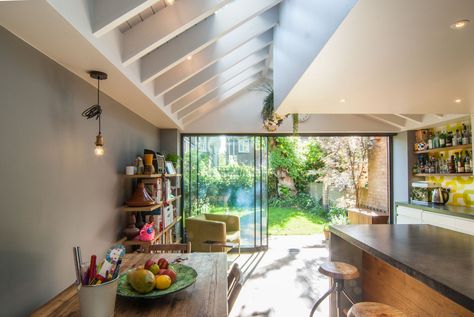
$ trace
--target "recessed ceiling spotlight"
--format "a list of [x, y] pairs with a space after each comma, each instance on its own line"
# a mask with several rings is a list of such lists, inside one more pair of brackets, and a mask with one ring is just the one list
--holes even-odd
[[345, 103], [346, 101], [347, 100], [343, 98], [338, 101], [341, 103]]
[[455, 99], [454, 102], [457, 103], [461, 103], [462, 101], [462, 99]]
[[168, 6], [172, 6], [175, 2], [175, 0], [164, 0], [165, 4]]
[[192, 59], [192, 55], [188, 55], [190, 56], [187, 56], [187, 60], [191, 60]]
[[452, 24], [451, 27], [452, 29], [456, 30], [460, 30], [465, 28], [470, 22], [470, 20], [466, 19], [462, 20], [459, 20]]

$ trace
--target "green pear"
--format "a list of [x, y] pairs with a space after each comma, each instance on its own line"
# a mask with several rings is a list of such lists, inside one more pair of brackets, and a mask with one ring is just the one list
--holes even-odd
[[144, 269], [138, 269], [127, 272], [127, 280], [134, 290], [139, 293], [144, 294], [149, 292], [153, 290], [155, 285], [155, 277], [153, 273], [148, 270]]

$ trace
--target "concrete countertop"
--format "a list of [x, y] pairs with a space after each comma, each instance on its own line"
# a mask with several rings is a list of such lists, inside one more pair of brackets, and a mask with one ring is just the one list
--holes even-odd
[[474, 208], [467, 207], [461, 206], [445, 205], [430, 203], [424, 204], [420, 203], [408, 202], [396, 202], [396, 206], [397, 205], [415, 208], [437, 213], [460, 217], [474, 220]]
[[363, 251], [381, 259], [391, 265], [416, 279], [466, 308], [474, 311], [474, 236], [469, 235], [438, 227], [424, 224], [420, 225], [390, 225], [379, 224], [375, 225], [342, 225], [330, 226], [330, 231]]

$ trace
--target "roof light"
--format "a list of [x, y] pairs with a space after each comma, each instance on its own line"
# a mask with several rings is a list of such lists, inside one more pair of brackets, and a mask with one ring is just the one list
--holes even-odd
[[459, 20], [452, 24], [451, 27], [452, 29], [456, 30], [460, 30], [465, 28], [470, 22], [470, 20], [466, 19], [462, 20]]

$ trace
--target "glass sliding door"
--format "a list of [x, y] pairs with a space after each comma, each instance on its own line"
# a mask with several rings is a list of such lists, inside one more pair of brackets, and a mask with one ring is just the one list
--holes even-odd
[[267, 138], [258, 136], [183, 136], [183, 186], [185, 218], [203, 213], [236, 215], [240, 217], [241, 231], [241, 243], [243, 248], [255, 249], [267, 246], [267, 213], [266, 194], [267, 154]]

